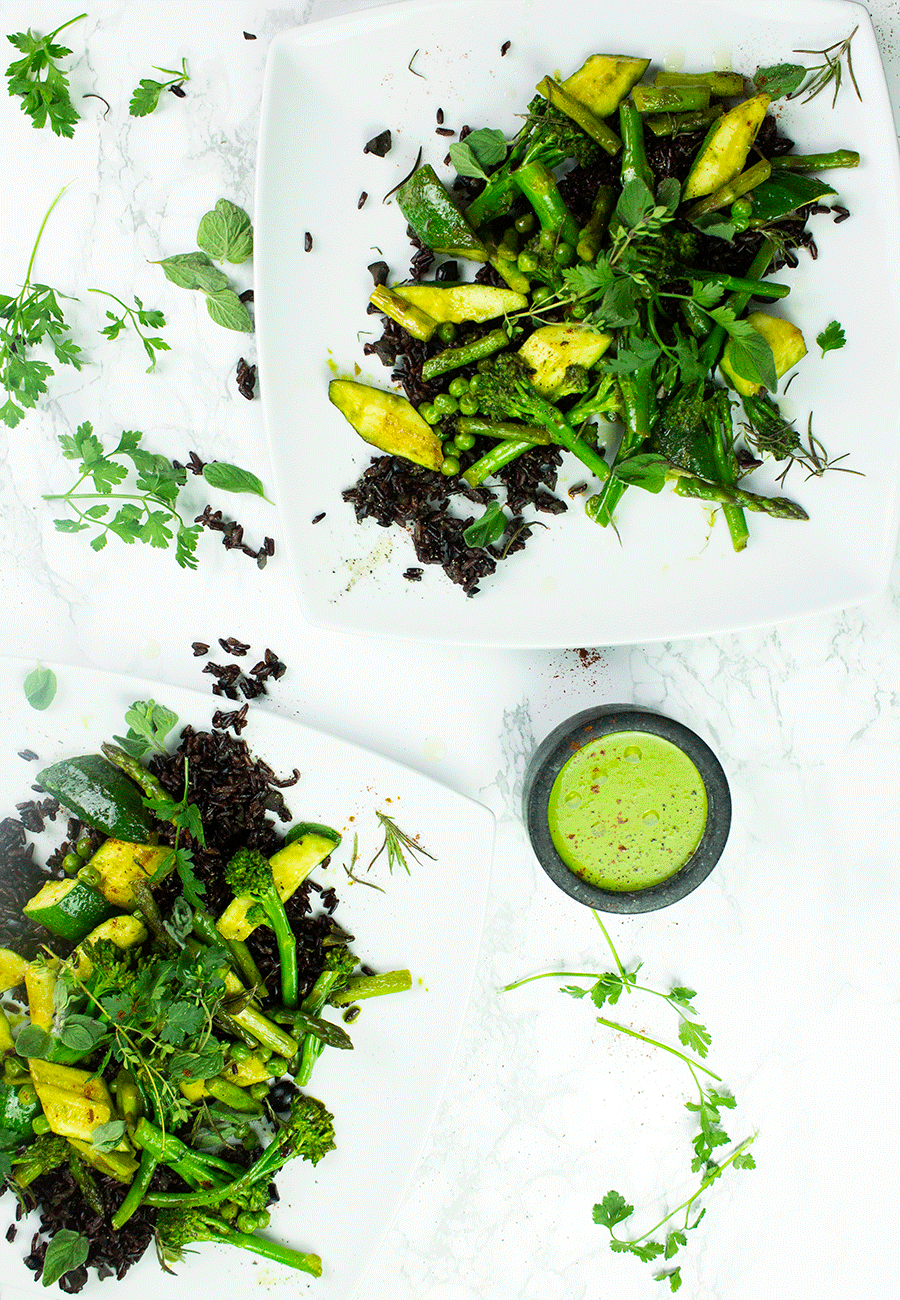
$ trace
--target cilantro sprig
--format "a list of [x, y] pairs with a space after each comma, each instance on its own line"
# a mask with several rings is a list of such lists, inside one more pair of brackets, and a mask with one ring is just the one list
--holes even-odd
[[42, 128], [49, 122], [53, 132], [62, 137], [71, 138], [74, 134], [74, 125], [80, 117], [70, 100], [68, 77], [56, 66], [57, 61], [71, 55], [72, 51], [67, 47], [53, 43], [56, 36], [66, 28], [88, 16], [83, 13], [63, 24], [47, 36], [38, 37], [30, 30], [8, 35], [7, 39], [24, 57], [11, 63], [6, 71], [9, 95], [22, 97], [21, 110], [32, 118], [33, 128]]
[[[629, 1239], [616, 1234], [615, 1229], [634, 1214], [634, 1208], [619, 1191], [611, 1190], [593, 1208], [593, 1222], [609, 1230], [611, 1251], [632, 1254], [644, 1262], [673, 1258], [687, 1242], [686, 1232], [694, 1230], [706, 1213], [704, 1208], [693, 1218], [696, 1202], [727, 1168], [754, 1169], [755, 1160], [748, 1150], [756, 1135], [743, 1139], [721, 1163], [713, 1157], [718, 1150], [732, 1142], [722, 1123], [722, 1111], [736, 1108], [736, 1100], [717, 1074], [675, 1047], [615, 1021], [599, 1016], [596, 1023], [665, 1051], [685, 1062], [697, 1089], [698, 1100], [685, 1102], [686, 1109], [697, 1117], [698, 1130], [693, 1139], [692, 1173], [701, 1173], [701, 1181], [693, 1193], [648, 1230]], [[599, 973], [547, 972], [521, 979], [499, 990], [505, 993], [539, 979], [591, 979], [590, 986], [563, 984], [559, 991], [578, 999], [588, 998], [596, 1009], [617, 1004], [623, 995], [641, 992], [661, 999], [679, 1016], [678, 1041], [701, 1061], [707, 1057], [712, 1038], [707, 1028], [696, 1019], [695, 990], [677, 984], [665, 991], [637, 982], [642, 963], [626, 970], [598, 913], [593, 913], [614, 957], [616, 970]], [[668, 1282], [673, 1293], [681, 1286], [680, 1266], [654, 1274], [655, 1279]], [[656, 1239], [661, 1230], [683, 1213], [681, 1225], [669, 1228], [663, 1240]], [[699, 1073], [704, 1074], [713, 1083], [701, 1082]]]
[[50, 362], [30, 355], [30, 350], [42, 343], [49, 345], [58, 362], [81, 370], [81, 350], [68, 336], [71, 328], [66, 321], [59, 299], [67, 296], [46, 285], [32, 282], [31, 277], [39, 245], [49, 217], [68, 186], [64, 186], [56, 196], [44, 216], [30, 255], [24, 282], [17, 296], [0, 294], [0, 384], [7, 397], [0, 411], [0, 417], [8, 427], [14, 429], [47, 390], [47, 381], [54, 371]]
[[[73, 435], [59, 435], [64, 457], [79, 462], [76, 481], [65, 494], [44, 494], [44, 500], [63, 501], [72, 514], [53, 521], [58, 532], [75, 533], [96, 528], [89, 545], [96, 551], [104, 549], [111, 535], [127, 544], [144, 543], [156, 549], [168, 549], [174, 541], [176, 563], [183, 568], [197, 568], [195, 553], [202, 526], [188, 523], [177, 507], [179, 494], [186, 481], [186, 470], [164, 456], [146, 451], [140, 445], [143, 435], [140, 431], [124, 430], [115, 446], [107, 450], [94, 433], [91, 422], [83, 422]], [[237, 493], [250, 493], [267, 499], [261, 481], [250, 472], [224, 462], [211, 462], [203, 467], [203, 476], [211, 486]], [[116, 491], [125, 485], [131, 471], [135, 476], [129, 490]], [[112, 502], [120, 503], [112, 514]]]

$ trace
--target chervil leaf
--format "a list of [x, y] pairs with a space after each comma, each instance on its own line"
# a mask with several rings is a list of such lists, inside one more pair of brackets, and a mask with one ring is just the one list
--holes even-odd
[[683, 1232], [674, 1229], [667, 1237], [665, 1249], [665, 1258], [669, 1259], [675, 1255], [680, 1247], [686, 1245], [687, 1238]]
[[645, 367], [652, 366], [661, 354], [661, 348], [652, 340], [639, 336], [629, 340], [629, 345], [618, 349], [615, 359], [604, 362], [604, 368], [614, 373], [631, 373]]
[[846, 342], [844, 331], [838, 321], [832, 320], [824, 330], [817, 335], [816, 342], [820, 346], [822, 355], [831, 350], [838, 350], [844, 347]]

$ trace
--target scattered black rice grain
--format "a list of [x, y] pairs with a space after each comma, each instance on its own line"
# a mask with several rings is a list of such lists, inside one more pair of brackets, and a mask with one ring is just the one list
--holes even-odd
[[452, 137], [455, 133], [454, 129], [447, 127], [437, 127], [435, 133], [443, 137]]
[[40, 756], [30, 749], [26, 749], [18, 752], [18, 756], [25, 761], [37, 761]]
[[363, 207], [368, 197], [368, 193], [364, 190], [360, 195], [357, 206], [359, 211]]
[[224, 519], [221, 510], [214, 511], [207, 503], [202, 514], [193, 520], [209, 530], [221, 532], [223, 545], [230, 550], [240, 550], [255, 560], [260, 568], [265, 567], [266, 560], [274, 554], [274, 541], [270, 538], [265, 538], [262, 548], [255, 549], [245, 543], [243, 526], [234, 521]]
[[219, 644], [226, 652], [240, 657], [246, 654], [250, 647], [249, 644], [246, 644], [233, 637], [227, 638], [218, 638]]
[[378, 260], [368, 265], [367, 269], [372, 276], [374, 284], [378, 286], [386, 284], [389, 276], [389, 268], [386, 261]]
[[444, 121], [444, 116], [443, 109], [439, 107], [436, 111], [436, 121], [438, 125], [443, 125]]
[[511, 41], [507, 40], [502, 44], [500, 52], [502, 58], [506, 55], [511, 46]]
[[386, 129], [372, 138], [365, 144], [363, 152], [366, 154], [370, 153], [383, 158], [390, 150], [392, 146], [392, 138], [390, 129]]
[[838, 214], [833, 218], [836, 225], [846, 220], [850, 215], [849, 210], [842, 206], [838, 205], [834, 205], [831, 209], [832, 213]]
[[170, 92], [178, 98], [183, 98], [187, 96], [180, 83], [169, 87]]
[[244, 31], [243, 36], [245, 40], [255, 40], [257, 39], [256, 35], [248, 32]]
[[402, 576], [407, 580], [413, 582], [421, 582], [424, 571], [421, 567], [410, 567], [404, 571]]
[[257, 369], [256, 365], [250, 366], [242, 356], [236, 367], [236, 379], [238, 390], [247, 400], [253, 400], [256, 381]]
[[307, 231], [304, 235], [304, 251], [308, 252], [313, 250], [313, 241], [311, 233]]
[[192, 643], [192, 649], [195, 657], [200, 657], [208, 653], [210, 647], [208, 644], [197, 641]]
[[239, 301], [243, 303], [254, 302], [254, 291], [252, 288], [248, 288], [239, 295]]
[[326, 516], [326, 512], [323, 511], [314, 516], [311, 521], [313, 525], [317, 524], [323, 520]]

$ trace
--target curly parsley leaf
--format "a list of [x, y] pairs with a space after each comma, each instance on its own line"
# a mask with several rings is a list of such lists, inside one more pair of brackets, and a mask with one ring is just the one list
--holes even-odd
[[822, 355], [831, 350], [839, 350], [845, 346], [846, 340], [844, 330], [838, 321], [832, 320], [827, 327], [816, 336], [816, 342], [820, 346]]
[[145, 78], [140, 79], [138, 87], [134, 90], [129, 107], [130, 116], [141, 117], [151, 114], [156, 108], [161, 94], [165, 89], [179, 88], [182, 83], [190, 80], [187, 70], [185, 58], [183, 59], [181, 71], [154, 67], [154, 69], [170, 76], [170, 80], [163, 82]]
[[83, 14], [68, 21], [43, 38], [36, 37], [31, 30], [8, 35], [7, 39], [24, 57], [11, 63], [6, 71], [9, 95], [22, 97], [21, 110], [31, 117], [33, 127], [42, 129], [48, 122], [55, 134], [70, 139], [74, 134], [74, 125], [80, 118], [70, 99], [68, 78], [56, 65], [57, 61], [71, 55], [72, 51], [67, 47], [53, 43], [56, 36], [67, 27], [87, 16]]

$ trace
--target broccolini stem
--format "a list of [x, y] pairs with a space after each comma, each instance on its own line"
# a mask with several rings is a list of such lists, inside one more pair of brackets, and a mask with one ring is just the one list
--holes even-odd
[[528, 441], [531, 445], [548, 445], [551, 440], [548, 432], [544, 427], [524, 425], [516, 421], [491, 420], [480, 416], [459, 416], [457, 420], [457, 428], [460, 433], [469, 433], [477, 436], [481, 435], [500, 440]]
[[[713, 459], [722, 483], [734, 487], [738, 478], [738, 467], [735, 453], [730, 400], [724, 389], [717, 389], [710, 406], [705, 413], [707, 425], [711, 434]], [[722, 512], [728, 526], [734, 551], [739, 552], [745, 549], [749, 536], [749, 530], [743, 508], [739, 504], [723, 503]]]
[[265, 982], [245, 941], [226, 938], [217, 928], [213, 917], [204, 911], [198, 909], [194, 911], [193, 928], [198, 937], [212, 946], [222, 947], [228, 952], [235, 970], [251, 987], [264, 990]]
[[[620, 463], [638, 450], [650, 434], [652, 399], [650, 369], [645, 367], [630, 374], [624, 374], [619, 377], [619, 386], [623, 402], [625, 430], [613, 464]], [[612, 475], [605, 483], [600, 493], [589, 501], [588, 515], [603, 527], [611, 523], [615, 509], [627, 487], [623, 480]]]
[[317, 1254], [300, 1252], [292, 1248], [255, 1235], [249, 1235], [235, 1231], [221, 1234], [210, 1233], [211, 1240], [243, 1248], [271, 1261], [320, 1277], [322, 1272], [321, 1258]]
[[398, 970], [369, 976], [364, 975], [351, 977], [346, 987], [331, 997], [328, 1002], [335, 1007], [342, 1007], [363, 999], [409, 990], [412, 986], [412, 979], [410, 970]]

